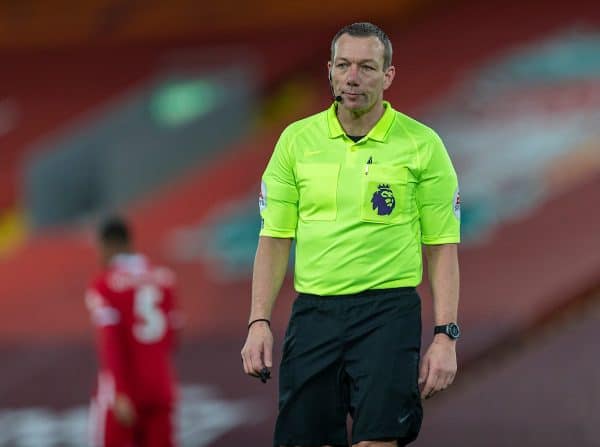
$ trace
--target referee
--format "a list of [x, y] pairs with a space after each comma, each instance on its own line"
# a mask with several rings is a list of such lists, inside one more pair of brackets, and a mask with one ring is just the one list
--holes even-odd
[[[460, 239], [460, 205], [457, 177], [442, 141], [432, 129], [397, 111], [383, 99], [383, 92], [391, 86], [395, 74], [389, 37], [375, 25], [362, 22], [343, 27], [332, 40], [328, 74], [335, 101], [328, 110], [293, 123], [283, 131], [263, 176], [259, 203], [263, 222], [255, 260], [248, 334], [242, 353], [244, 371], [255, 377], [272, 367], [273, 337], [270, 328], [270, 316], [286, 272], [292, 239], [296, 239], [295, 288], [298, 293], [284, 339], [279, 381], [279, 411], [274, 438], [274, 446], [347, 446], [346, 420], [349, 413], [353, 420], [351, 439], [354, 446], [384, 447], [403, 446], [417, 438], [422, 419], [421, 399], [430, 397], [452, 384], [457, 369], [455, 344], [460, 332], [456, 323], [459, 291], [457, 244]], [[420, 299], [414, 288], [422, 281], [422, 246], [425, 252], [434, 302], [435, 334], [431, 345], [420, 362], [421, 318]]]

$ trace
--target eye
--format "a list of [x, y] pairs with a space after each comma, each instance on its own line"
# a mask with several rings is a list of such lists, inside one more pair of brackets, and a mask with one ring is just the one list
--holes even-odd
[[373, 71], [376, 69], [372, 66], [368, 65], [363, 65], [362, 68], [367, 71]]
[[336, 64], [336, 67], [339, 68], [346, 68], [348, 65], [348, 63], [344, 62], [340, 62]]

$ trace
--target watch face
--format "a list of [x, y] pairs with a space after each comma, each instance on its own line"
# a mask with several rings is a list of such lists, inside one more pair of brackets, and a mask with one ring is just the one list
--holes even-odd
[[455, 339], [459, 338], [460, 334], [460, 331], [459, 326], [453, 323], [449, 323], [451, 324], [448, 324], [448, 336], [449, 334], [451, 338]]

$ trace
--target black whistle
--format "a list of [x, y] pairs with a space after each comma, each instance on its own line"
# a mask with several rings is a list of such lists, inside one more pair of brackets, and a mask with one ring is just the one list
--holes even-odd
[[267, 383], [267, 381], [271, 378], [271, 374], [269, 370], [265, 367], [259, 373], [259, 377], [262, 383]]

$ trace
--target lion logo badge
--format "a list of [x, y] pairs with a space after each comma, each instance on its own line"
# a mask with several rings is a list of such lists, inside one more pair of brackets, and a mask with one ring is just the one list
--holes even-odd
[[374, 193], [371, 200], [372, 208], [377, 210], [377, 214], [382, 216], [385, 215], [390, 215], [395, 208], [396, 202], [393, 192], [388, 184], [380, 184], [377, 189]]

